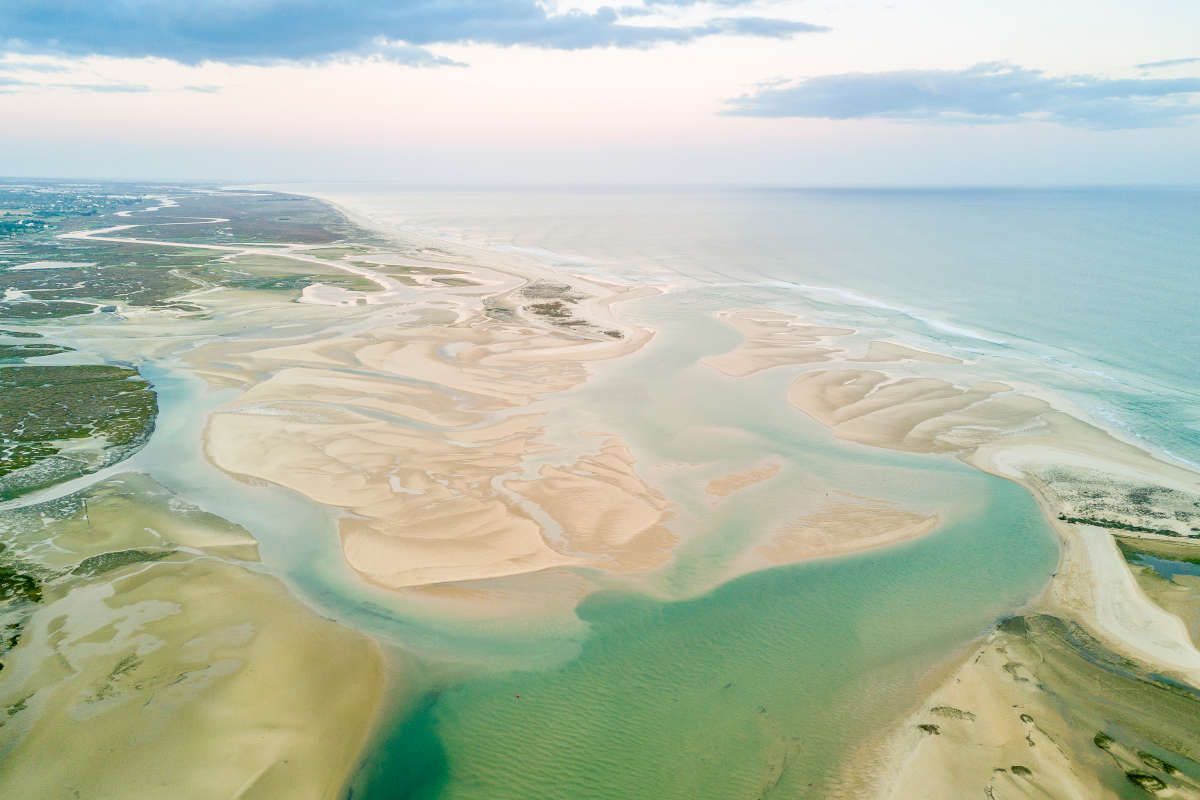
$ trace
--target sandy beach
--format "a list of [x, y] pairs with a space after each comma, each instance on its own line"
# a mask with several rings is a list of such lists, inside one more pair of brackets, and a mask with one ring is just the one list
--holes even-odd
[[[843, 358], [848, 367], [808, 368], [792, 380], [787, 397], [794, 406], [844, 440], [892, 450], [949, 455], [1026, 487], [1038, 500], [1061, 541], [1060, 566], [1034, 607], [1055, 615], [1053, 625], [1081, 625], [1093, 637], [1071, 675], [1045, 672], [1045, 651], [1033, 657], [1028, 675], [1014, 670], [1016, 649], [1038, 647], [1009, 630], [992, 634], [888, 741], [874, 794], [889, 797], [956, 797], [981, 790], [991, 797], [1118, 797], [1113, 783], [1102, 778], [1114, 760], [1147, 786], [1173, 787], [1171, 796], [1198, 797], [1199, 788], [1171, 773], [1138, 771], [1156, 764], [1117, 744], [1105, 744], [1107, 754], [1076, 729], [1079, 715], [1109, 714], [1093, 724], [1144, 724], [1144, 711], [1130, 707], [1115, 708], [1086, 693], [1072, 697], [1066, 713], [1046, 695], [1069, 691], [1089, 663], [1111, 651], [1192, 686], [1200, 685], [1200, 653], [1185, 621], [1148, 598], [1118, 548], [1114, 533], [1168, 542], [1195, 535], [1194, 506], [1200, 495], [1200, 476], [1165, 461], [1037, 397], [1000, 382], [959, 380], [849, 367], [850, 362], [911, 362], [956, 366], [961, 360], [873, 340], [863, 356]], [[866, 547], [910, 537], [933, 526], [918, 518], [872, 535], [872, 526], [888, 527], [881, 509], [857, 506], [846, 516]], [[727, 374], [749, 374], [759, 363], [753, 353], [764, 346], [762, 333], [744, 322], [774, 316], [745, 313], [725, 320], [745, 337], [743, 345], [725, 357], [739, 360], [739, 368], [708, 362]], [[769, 364], [804, 366], [837, 359], [835, 345], [813, 338], [797, 351], [780, 345]], [[1131, 691], [1154, 693], [1154, 679], [1127, 677]], [[1167, 696], [1154, 695], [1170, 720], [1181, 711]], [[855, 536], [841, 530], [836, 547], [853, 547]]]

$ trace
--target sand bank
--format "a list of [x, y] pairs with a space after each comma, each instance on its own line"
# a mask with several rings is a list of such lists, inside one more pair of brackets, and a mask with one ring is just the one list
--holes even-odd
[[[1115, 667], [1076, 686], [1071, 675], [1038, 665], [1038, 677], [1022, 673], [1017, 642], [1012, 631], [997, 634], [925, 705], [923, 721], [908, 726], [884, 768], [878, 794], [893, 797], [1099, 797], [1124, 795], [1132, 782], [1165, 796], [1200, 797], [1200, 786], [1179, 773], [1155, 768], [1156, 756], [1117, 745], [1105, 734], [1092, 743], [1093, 730], [1081, 734], [1072, 715], [1106, 713], [1102, 720], [1144, 733], [1146, 742], [1179, 741], [1169, 729], [1179, 718], [1182, 700], [1173, 697], [1171, 679], [1200, 687], [1200, 657], [1189, 629], [1179, 617], [1151, 601], [1129, 569], [1114, 541], [1114, 533], [1160, 541], [1200, 535], [1200, 476], [1162, 460], [1058, 408], [1053, 403], [1000, 383], [947, 379], [944, 369], [936, 375], [912, 375], [924, 363], [944, 368], [960, 362], [886, 342], [872, 342], [865, 355], [843, 361], [908, 362], [903, 376], [876, 369], [838, 367], [805, 371], [789, 386], [789, 401], [843, 440], [895, 450], [953, 455], [981, 469], [1021, 483], [1036, 496], [1063, 541], [1059, 569], [1038, 604], [1063, 619], [1040, 625], [1074, 648], [1073, 667], [1077, 673], [1096, 663], [1131, 665], [1128, 691], [1153, 693], [1164, 718], [1110, 696], [1102, 684], [1120, 670]], [[817, 349], [792, 363], [832, 360], [830, 352]], [[1046, 697], [1084, 687], [1065, 704]], [[1191, 609], [1196, 604], [1174, 595], [1174, 608]], [[1030, 665], [1050, 657], [1043, 652], [1028, 659]], [[1123, 770], [1110, 775], [1114, 762]]]
[[771, 458], [746, 470], [732, 473], [714, 478], [707, 483], [706, 491], [710, 497], [710, 501], [715, 504], [721, 500], [744, 489], [772, 478], [781, 470], [783, 464], [776, 459]]
[[539, 284], [536, 293], [520, 289], [488, 299], [484, 311], [431, 312], [405, 325], [390, 314], [366, 318], [351, 333], [315, 335], [284, 344], [269, 341], [217, 344], [188, 355], [192, 366], [227, 382], [242, 382], [244, 392], [209, 419], [205, 449], [215, 464], [234, 474], [281, 484], [346, 513], [338, 526], [348, 564], [374, 584], [396, 589], [452, 581], [479, 580], [577, 564], [639, 569], [667, 558], [674, 539], [663, 526], [669, 514], [666, 501], [640, 480], [628, 452], [613, 438], [596, 454], [565, 465], [546, 464], [534, 478], [527, 475], [532, 457], [551, 463], [553, 447], [543, 439], [543, 414], [527, 412], [529, 405], [587, 380], [587, 363], [631, 353], [647, 342], [652, 332], [618, 325], [611, 317], [611, 303], [643, 294], [587, 285]]
[[893, 342], [885, 341], [870, 341], [864, 355], [848, 360], [855, 361], [878, 363], [885, 363], [909, 361], [916, 361], [940, 364], [963, 364], [962, 360], [954, 357], [933, 353]]
[[795, 315], [761, 309], [722, 312], [718, 318], [740, 333], [743, 339], [739, 346], [730, 352], [704, 359], [703, 363], [731, 377], [741, 377], [777, 366], [812, 363], [830, 360], [842, 351], [831, 343], [832, 339], [854, 333], [852, 329], [807, 324]]
[[26, 627], [20, 647], [8, 655], [0, 700], [9, 710], [0, 739], [5, 744], [0, 773], [0, 791], [11, 797], [44, 797], [77, 791], [90, 798], [337, 797], [364, 746], [382, 690], [382, 658], [370, 640], [320, 618], [297, 602], [277, 580], [211, 559], [141, 565], [106, 575], [107, 580], [76, 585], [35, 612]]
[[933, 378], [895, 378], [870, 369], [808, 372], [795, 380], [788, 395], [792, 403], [845, 439], [891, 449], [955, 454], [970, 464], [1021, 483], [1033, 491], [1064, 538], [1063, 564], [1046, 598], [1069, 617], [1083, 621], [1113, 646], [1200, 684], [1200, 656], [1180, 620], [1154, 607], [1141, 593], [1112, 542], [1111, 530], [1131, 526], [1190, 536], [1190, 518], [1180, 509], [1200, 498], [1200, 477], [1161, 461], [1099, 429], [1053, 408], [1047, 401], [1017, 392], [1002, 384], [984, 383], [961, 386]]
[[922, 537], [936, 529], [940, 521], [938, 515], [917, 513], [886, 502], [843, 493], [834, 493], [825, 503], [812, 512], [765, 531], [761, 537], [734, 561], [732, 574], [744, 574], [769, 567], [823, 558], [831, 558], [895, 545]]
[[315, 615], [277, 580], [223, 558], [257, 559], [256, 546], [247, 530], [186, 503], [144, 475], [123, 474], [64, 498], [7, 512], [2, 524], [7, 572], [30, 575], [38, 589], [0, 607], [6, 633], [0, 652], [4, 679], [0, 684], [0, 794], [41, 798], [78, 792], [81, 797], [338, 797], [368, 737], [382, 689], [382, 657], [371, 639]]

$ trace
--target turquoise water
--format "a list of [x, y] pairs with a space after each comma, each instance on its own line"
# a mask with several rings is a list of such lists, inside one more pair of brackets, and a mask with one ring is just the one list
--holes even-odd
[[[586, 627], [576, 655], [538, 668], [476, 669], [468, 679], [438, 680], [438, 663], [429, 661], [426, 690], [386, 729], [353, 788], [355, 798], [750, 798], [775, 790], [782, 796], [834, 796], [859, 750], [895, 723], [928, 689], [920, 681], [951, 652], [1033, 597], [1052, 571], [1057, 550], [1035, 503], [1023, 490], [948, 459], [895, 453], [839, 442], [788, 404], [785, 390], [795, 370], [779, 369], [740, 379], [726, 378], [698, 361], [736, 345], [738, 337], [713, 318], [713, 311], [731, 306], [731, 292], [700, 286], [624, 306], [622, 318], [655, 326], [651, 344], [632, 356], [598, 365], [591, 381], [550, 405], [549, 439], [567, 443], [581, 430], [615, 431], [633, 448], [641, 470], [668, 492], [680, 509], [675, 528], [687, 534], [675, 560], [654, 585], [654, 596], [626, 590], [593, 594], [575, 610]], [[882, 552], [755, 573], [725, 583], [729, 564], [763, 530], [785, 523], [833, 488], [939, 513], [947, 524], [933, 537]], [[684, 464], [729, 468], [774, 456], [786, 466], [773, 480], [739, 493], [714, 510]], [[754, 288], [732, 296], [739, 303], [779, 302], [776, 290]], [[560, 638], [549, 631], [530, 651], [561, 650]]]
[[355, 798], [758, 798], [774, 787], [781, 796], [834, 796], [847, 756], [921, 697], [919, 678], [936, 660], [1028, 597], [1045, 579], [1055, 554], [1033, 501], [1016, 486], [980, 476], [988, 503], [972, 516], [918, 543], [866, 556], [780, 568], [743, 577], [695, 599], [667, 603], [631, 593], [590, 596], [577, 611], [592, 629], [579, 657], [554, 670], [506, 672], [435, 689], [385, 738], [355, 788]]
[[[698, 362], [735, 346], [739, 337], [712, 317], [717, 309], [766, 306], [825, 318], [974, 360], [974, 373], [1049, 387], [1157, 448], [1200, 462], [1196, 412], [1200, 338], [1188, 316], [1195, 306], [1200, 194], [1184, 192], [424, 192], [355, 188], [347, 203], [385, 223], [522, 256], [554, 269], [670, 288], [666, 294], [621, 306], [621, 316], [659, 331], [651, 344], [633, 356], [597, 365], [592, 381], [547, 403], [550, 442], [584, 449], [581, 432], [612, 431], [629, 444], [645, 477], [668, 493], [680, 511], [673, 524], [685, 537], [675, 562], [645, 583], [588, 574], [594, 592], [572, 612], [530, 627], [432, 617], [419, 606], [362, 585], [343, 563], [329, 512], [282, 489], [241, 484], [209, 466], [198, 449], [204, 415], [223, 400], [170, 364], [147, 365], [165, 408], [154, 441], [122, 468], [146, 470], [183, 497], [248, 527], [262, 543], [263, 568], [281, 574], [316, 608], [403, 651], [397, 685], [407, 689], [353, 783], [354, 798], [705, 798], [837, 796], [848, 776], [871, 767], [869, 745], [924, 697], [931, 670], [1036, 594], [1054, 568], [1056, 548], [1039, 510], [1023, 490], [944, 458], [894, 453], [841, 443], [786, 403], [789, 368], [731, 380]], [[939, 514], [945, 524], [930, 538], [875, 553], [762, 571], [730, 580], [736, 558], [761, 532], [786, 523], [835, 490]], [[786, 464], [778, 476], [712, 507], [697, 478], [741, 469], [768, 457]]]
[[[1050, 389], [1123, 434], [1180, 459], [1200, 462], [1200, 330], [1192, 323], [1200, 266], [1200, 192], [1178, 190], [1000, 191], [405, 191], [383, 186], [311, 187], [388, 226], [522, 256], [561, 272], [662, 286], [669, 294], [621, 307], [622, 316], [657, 328], [655, 342], [634, 356], [604, 366], [552, 416], [551, 438], [564, 443], [580, 430], [614, 430], [630, 443], [642, 469], [678, 503], [689, 538], [651, 597], [627, 590], [592, 595], [576, 611], [587, 627], [577, 655], [549, 668], [486, 670], [467, 680], [436, 681], [385, 731], [354, 785], [355, 798], [698, 798], [855, 796], [841, 781], [869, 764], [869, 742], [920, 700], [929, 668], [1037, 593], [1053, 568], [1056, 548], [1034, 503], [1021, 489], [943, 459], [890, 453], [841, 444], [786, 405], [787, 369], [737, 381], [722, 378], [696, 362], [734, 346], [738, 337], [713, 320], [716, 309], [765, 306], [811, 315], [968, 359], [974, 374]], [[947, 524], [933, 537], [881, 552], [760, 572], [721, 584], [721, 569], [753, 533], [830, 486], [940, 513]], [[742, 493], [714, 512], [677, 472], [654, 465], [750, 463], [775, 455], [787, 465], [776, 479]]]

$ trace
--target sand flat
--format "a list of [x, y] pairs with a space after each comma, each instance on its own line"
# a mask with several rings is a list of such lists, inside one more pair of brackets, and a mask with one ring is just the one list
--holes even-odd
[[889, 341], [870, 341], [864, 355], [848, 360], [875, 363], [891, 363], [909, 361], [915, 361], [939, 364], [963, 364], [962, 360], [954, 357], [931, 352]]
[[1111, 652], [1076, 624], [1046, 614], [1028, 614], [1006, 620], [951, 674], [881, 748], [888, 767], [874, 777], [874, 786], [856, 794], [897, 800], [913, 797], [947, 800], [963, 797], [1026, 798], [1111, 798], [1141, 796], [1200, 798], [1200, 784], [1173, 765], [1200, 755], [1200, 738], [1195, 723], [1200, 701], [1147, 668]]
[[8, 716], [6, 728], [24, 734], [9, 743], [0, 770], [0, 791], [10, 797], [45, 797], [77, 787], [92, 798], [162, 797], [337, 798], [369, 734], [383, 689], [382, 656], [368, 638], [314, 615], [274, 579], [208, 558], [185, 563], [158, 563], [122, 570], [107, 581], [79, 586], [34, 612], [19, 648], [8, 655], [1, 703], [28, 710]]
[[710, 502], [715, 503], [753, 485], [766, 481], [775, 476], [781, 470], [783, 465], [778, 459], [770, 458], [745, 470], [731, 473], [713, 478], [706, 485], [705, 489], [710, 498]]
[[807, 324], [795, 315], [764, 309], [724, 311], [718, 317], [739, 333], [743, 339], [739, 346], [730, 352], [702, 359], [704, 363], [730, 377], [742, 377], [777, 366], [813, 363], [830, 360], [843, 351], [832, 343], [834, 339], [854, 333], [853, 329]]
[[559, 525], [570, 552], [588, 563], [603, 565], [611, 569], [645, 569], [661, 564], [670, 556], [676, 537], [665, 527], [672, 514], [670, 503], [661, 493], [646, 484], [636, 471], [634, 457], [617, 437], [609, 437], [596, 454], [581, 457], [566, 467], [542, 466], [536, 481], [508, 481], [508, 487], [539, 506]]
[[[640, 565], [662, 562], [675, 541], [662, 524], [668, 514], [665, 500], [638, 479], [628, 452], [613, 438], [597, 454], [565, 466], [545, 466], [535, 480], [512, 480], [524, 471], [526, 459], [553, 450], [544, 439], [541, 414], [523, 411], [531, 403], [577, 385], [588, 378], [587, 363], [632, 352], [648, 341], [652, 332], [612, 325], [610, 304], [646, 293], [622, 290], [577, 301], [587, 309], [584, 329], [560, 330], [540, 318], [495, 319], [480, 313], [426, 314], [423, 323], [398, 323], [386, 318], [346, 334], [230, 347], [217, 343], [191, 356], [191, 362], [246, 380], [244, 392], [209, 418], [205, 447], [213, 463], [233, 474], [280, 484], [348, 514], [338, 524], [343, 550], [350, 566], [375, 585], [398, 589], [452, 581], [475, 581], [582, 563]], [[565, 541], [552, 544], [526, 505], [538, 506], [564, 530]]]
[[812, 511], [767, 529], [731, 563], [730, 575], [739, 575], [780, 565], [848, 555], [873, 549], [893, 546], [925, 536], [937, 529], [941, 521], [940, 516], [903, 508], [893, 503], [836, 491]]

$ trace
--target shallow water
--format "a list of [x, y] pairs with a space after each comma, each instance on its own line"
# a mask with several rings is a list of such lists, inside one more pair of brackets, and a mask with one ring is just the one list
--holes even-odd
[[[943, 457], [894, 453], [840, 442], [786, 402], [789, 367], [732, 380], [697, 362], [735, 346], [739, 337], [712, 316], [720, 309], [766, 306], [862, 328], [859, 338], [885, 337], [973, 359], [972, 374], [1049, 388], [1160, 450], [1200, 462], [1196, 409], [1200, 331], [1190, 321], [1198, 295], [1192, 284], [1200, 258], [1199, 194], [1186, 192], [421, 192], [361, 188], [339, 200], [403, 232], [433, 233], [571, 273], [668, 286], [671, 292], [618, 307], [619, 316], [657, 329], [655, 340], [633, 356], [595, 365], [592, 381], [542, 402], [555, 461], [597, 448], [596, 431], [620, 435], [637, 457], [639, 471], [680, 509], [672, 525], [686, 535], [672, 564], [648, 581], [583, 573], [598, 591], [571, 612], [511, 625], [430, 615], [428, 608], [363, 585], [342, 559], [331, 512], [285, 489], [239, 482], [208, 464], [201, 451], [203, 419], [224, 399], [170, 361], [141, 365], [160, 391], [162, 415], [151, 445], [115, 470], [142, 469], [185, 499], [247, 527], [261, 543], [264, 570], [280, 575], [318, 610], [399, 649], [398, 709], [386, 722], [353, 787], [355, 798], [704, 798], [837, 796], [841, 780], [870, 768], [870, 744], [923, 698], [930, 670], [1036, 594], [1054, 568], [1056, 547], [1038, 508], [1023, 490]], [[812, 510], [839, 491], [940, 515], [944, 526], [926, 539], [874, 553], [772, 569], [729, 580], [733, 562], [753, 536]], [[749, 467], [771, 456], [786, 465], [777, 476], [713, 506], [702, 488], [706, 478]], [[506, 588], [562, 578], [562, 572], [494, 582]]]
[[[355, 786], [354, 797], [518, 798], [757, 797], [776, 784], [782, 796], [829, 796], [854, 753], [903, 715], [922, 696], [921, 679], [950, 653], [1035, 594], [1053, 569], [1057, 550], [1035, 503], [1022, 489], [944, 458], [906, 455], [841, 443], [786, 403], [786, 384], [795, 370], [779, 369], [742, 379], [729, 379], [696, 361], [731, 348], [738, 338], [710, 315], [731, 302], [730, 293], [702, 289], [639, 301], [622, 308], [622, 318], [654, 325], [655, 339], [636, 355], [599, 365], [591, 382], [548, 402], [551, 441], [585, 450], [578, 431], [615, 432], [631, 445], [643, 472], [670, 494], [681, 510], [675, 526], [688, 535], [673, 563], [647, 593], [615, 591], [590, 596], [575, 612], [588, 625], [576, 657], [538, 669], [490, 669], [463, 680], [439, 681], [437, 663], [429, 665], [431, 688], [385, 731]], [[760, 531], [793, 517], [834, 489], [940, 512], [946, 523], [939, 534], [877, 553], [756, 572], [721, 585], [731, 560]], [[787, 465], [773, 480], [739, 493], [712, 510], [691, 470], [742, 468], [772, 455]], [[762, 292], [733, 300], [769, 301]], [[556, 646], [552, 635], [533, 648]]]
[[[1200, 256], [1200, 193], [1188, 191], [705, 192], [405, 192], [392, 187], [312, 187], [397, 231], [416, 231], [524, 256], [561, 271], [669, 287], [673, 294], [621, 307], [622, 316], [657, 327], [656, 340], [638, 355], [596, 368], [597, 376], [557, 410], [550, 434], [561, 444], [583, 429], [616, 430], [632, 445], [642, 467], [681, 506], [691, 538], [657, 590], [675, 602], [624, 593], [592, 598], [577, 611], [591, 628], [577, 659], [545, 672], [505, 672], [439, 688], [387, 734], [358, 783], [357, 797], [758, 797], [777, 780], [781, 796], [824, 796], [855, 749], [917, 701], [917, 676], [1001, 614], [1032, 597], [1052, 568], [1055, 548], [1031, 499], [1019, 489], [937, 458], [888, 454], [838, 443], [786, 405], [787, 369], [732, 382], [696, 364], [701, 356], [731, 348], [738, 337], [710, 318], [719, 307], [764, 306], [814, 316], [972, 361], [975, 375], [1051, 390], [1101, 421], [1165, 454], [1200, 464], [1200, 330], [1191, 324]], [[705, 594], [748, 531], [830, 486], [941, 512], [952, 524], [925, 541], [873, 554], [752, 574]], [[711, 512], [679, 472], [647, 465], [750, 463], [772, 453], [789, 465], [778, 477]]]
[[920, 699], [919, 678], [937, 660], [1033, 593], [1051, 570], [1055, 553], [1033, 501], [1015, 486], [981, 476], [978, 490], [988, 501], [979, 511], [927, 540], [870, 555], [787, 567], [751, 574], [689, 601], [664, 602], [633, 594], [592, 595], [577, 611], [591, 628], [579, 657], [555, 670], [506, 672], [448, 686], [429, 696], [386, 737], [358, 783], [354, 797], [424, 797], [501, 798], [759, 797], [778, 781], [780, 796], [830, 796], [846, 757]]
[[1142, 553], [1136, 553], [1131, 562], [1137, 565], [1150, 567], [1160, 577], [1167, 580], [1171, 580], [1178, 575], [1200, 576], [1200, 562], [1162, 558]]

